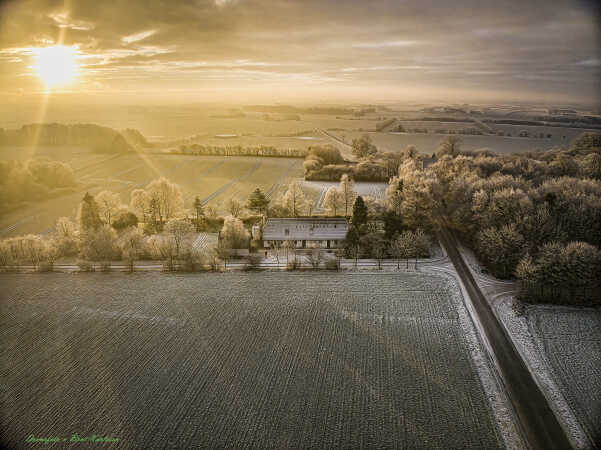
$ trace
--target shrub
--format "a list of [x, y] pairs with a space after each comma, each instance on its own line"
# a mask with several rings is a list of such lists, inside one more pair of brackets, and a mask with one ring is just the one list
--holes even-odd
[[115, 219], [112, 224], [113, 228], [117, 230], [122, 230], [129, 227], [136, 227], [138, 223], [138, 219], [136, 215], [130, 211], [126, 211], [119, 214]]

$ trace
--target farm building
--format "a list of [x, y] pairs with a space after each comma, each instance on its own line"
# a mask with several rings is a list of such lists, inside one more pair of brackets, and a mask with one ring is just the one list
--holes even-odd
[[283, 244], [286, 242], [293, 242], [295, 247], [300, 248], [335, 248], [339, 247], [346, 236], [349, 226], [347, 219], [343, 218], [333, 218], [321, 217], [319, 218], [268, 218], [263, 227], [262, 238], [265, 247], [273, 247], [278, 244]]

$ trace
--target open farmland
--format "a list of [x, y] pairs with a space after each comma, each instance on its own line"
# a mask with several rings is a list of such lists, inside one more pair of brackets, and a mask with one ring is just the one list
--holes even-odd
[[26, 435], [101, 435], [119, 437], [122, 447], [287, 448], [499, 448], [504, 446], [471, 357], [457, 314], [462, 306], [449, 279], [419, 274], [375, 274], [230, 273], [191, 275], [127, 275], [109, 274], [3, 275], [1, 322], [3, 396], [2, 441], [12, 447], [21, 446]]
[[80, 156], [85, 160], [76, 166], [75, 174], [81, 184], [75, 193], [51, 199], [24, 207], [3, 216], [0, 220], [0, 232], [4, 235], [44, 232], [53, 226], [59, 216], [75, 216], [78, 205], [86, 191], [95, 194], [103, 190], [110, 190], [119, 193], [123, 202], [128, 204], [131, 190], [145, 187], [150, 181], [163, 176], [180, 185], [183, 189], [186, 208], [191, 208], [195, 196], [199, 196], [206, 204], [214, 206], [223, 214], [226, 201], [231, 197], [245, 202], [252, 191], [258, 187], [271, 196], [285, 189], [286, 184], [292, 179], [302, 177], [302, 159], [246, 157], [192, 156], [157, 154], [104, 155], [101, 160], [85, 153]]
[[[553, 138], [547, 139], [518, 137], [519, 131], [528, 127], [513, 126], [512, 137], [492, 135], [455, 135], [462, 137], [462, 149], [469, 150], [489, 149], [500, 154], [507, 153], [543, 150], [570, 144], [569, 135], [574, 137], [587, 130], [580, 130], [550, 127], [530, 127], [534, 128], [542, 128], [552, 134]], [[369, 132], [372, 141], [380, 150], [393, 152], [402, 150], [409, 145], [414, 145], [420, 153], [431, 154], [437, 150], [440, 142], [446, 138], [448, 134], [420, 133], [405, 133], [391, 132], [385, 133]], [[345, 136], [346, 142], [351, 143], [353, 139], [361, 137], [364, 133], [360, 132], [344, 132], [336, 131], [331, 133], [338, 137]], [[564, 130], [573, 130], [571, 133]], [[566, 138], [562, 139], [565, 134]]]
[[558, 307], [557, 306], [528, 306], [529, 327], [539, 351], [547, 360], [553, 375], [569, 405], [588, 435], [591, 442], [601, 442], [601, 310], [597, 309]]
[[[330, 187], [334, 187], [338, 189], [340, 187], [340, 183], [336, 182], [320, 181], [303, 181], [302, 187], [312, 193], [310, 196], [314, 203], [314, 207], [317, 211], [321, 211], [326, 208], [324, 204], [325, 198], [327, 191]], [[354, 182], [354, 188], [355, 192], [363, 197], [370, 196], [380, 200], [384, 200], [386, 190], [388, 186], [388, 183], [368, 182]], [[320, 193], [317, 195], [314, 193]]]

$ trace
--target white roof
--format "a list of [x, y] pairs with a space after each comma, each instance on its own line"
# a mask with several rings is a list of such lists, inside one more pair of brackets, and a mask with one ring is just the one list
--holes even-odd
[[265, 224], [263, 230], [263, 240], [344, 240], [349, 227], [348, 221], [344, 218], [269, 218]]

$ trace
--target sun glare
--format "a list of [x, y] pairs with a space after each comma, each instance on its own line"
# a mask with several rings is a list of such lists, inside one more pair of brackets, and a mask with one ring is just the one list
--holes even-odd
[[77, 48], [60, 45], [54, 46], [34, 49], [33, 53], [34, 57], [34, 64], [31, 66], [38, 76], [48, 88], [70, 84], [76, 77], [78, 73], [77, 54]]

